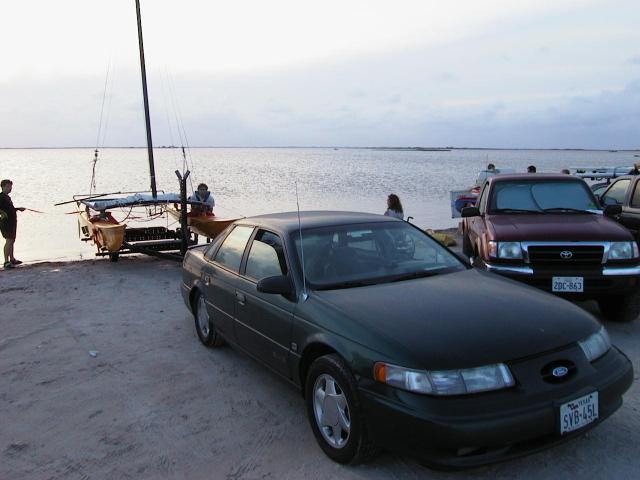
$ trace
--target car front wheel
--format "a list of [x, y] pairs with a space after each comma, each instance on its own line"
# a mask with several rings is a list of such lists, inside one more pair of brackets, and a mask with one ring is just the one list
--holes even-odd
[[308, 372], [305, 387], [305, 393], [308, 417], [314, 434], [318, 443], [328, 457], [337, 462], [347, 464], [355, 464], [372, 459], [378, 452], [378, 448], [369, 440], [356, 392], [353, 376], [340, 356], [333, 354], [315, 359]]
[[640, 314], [640, 290], [637, 290], [630, 294], [625, 296], [606, 297], [599, 300], [598, 303], [603, 316], [609, 320], [620, 322], [630, 322], [636, 319]]
[[205, 296], [201, 293], [197, 293], [194, 302], [194, 314], [196, 331], [201, 342], [208, 347], [218, 347], [224, 344], [224, 340], [216, 330], [214, 322], [207, 311]]

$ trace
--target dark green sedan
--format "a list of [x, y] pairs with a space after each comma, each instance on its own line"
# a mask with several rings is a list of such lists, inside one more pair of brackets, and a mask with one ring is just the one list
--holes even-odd
[[599, 424], [622, 405], [622, 395], [632, 383], [633, 369], [627, 357], [610, 343], [606, 330], [593, 316], [569, 302], [502, 277], [474, 269], [422, 231], [406, 222], [378, 215], [342, 212], [292, 212], [239, 219], [210, 244], [190, 249], [184, 259], [182, 291], [187, 306], [194, 314], [196, 331], [203, 344], [214, 348], [227, 342], [250, 355], [300, 388], [306, 401], [310, 425], [321, 448], [331, 459], [346, 464], [370, 459], [382, 448], [409, 453], [434, 466], [460, 468], [516, 457], [570, 439]]

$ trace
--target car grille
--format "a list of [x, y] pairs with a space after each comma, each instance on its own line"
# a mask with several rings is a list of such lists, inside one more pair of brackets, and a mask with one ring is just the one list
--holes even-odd
[[555, 246], [528, 246], [529, 263], [535, 266], [558, 266], [562, 265], [573, 266], [589, 266], [600, 265], [603, 259], [604, 247], [595, 245], [583, 246], [576, 245], [576, 246], [557, 245]]

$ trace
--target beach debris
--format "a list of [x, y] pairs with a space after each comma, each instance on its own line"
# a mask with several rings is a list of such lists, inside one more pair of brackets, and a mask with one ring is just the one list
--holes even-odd
[[92, 350], [88, 352], [90, 356], [95, 358], [96, 356], [97, 358], [98, 352], [99, 351]]
[[446, 246], [455, 246], [457, 243], [454, 237], [448, 233], [440, 232], [435, 231], [430, 229], [426, 229], [425, 231], [434, 238], [441, 243]]

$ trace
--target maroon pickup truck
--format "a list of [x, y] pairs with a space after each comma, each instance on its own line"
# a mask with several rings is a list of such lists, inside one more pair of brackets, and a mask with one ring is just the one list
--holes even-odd
[[476, 266], [526, 283], [569, 299], [596, 299], [605, 317], [618, 321], [632, 321], [640, 314], [640, 260], [638, 245], [629, 231], [607, 216], [620, 213], [620, 206], [607, 206], [604, 211], [586, 183], [581, 179], [567, 175], [547, 174], [518, 174], [490, 177], [483, 184], [476, 206], [463, 208], [463, 250]]

